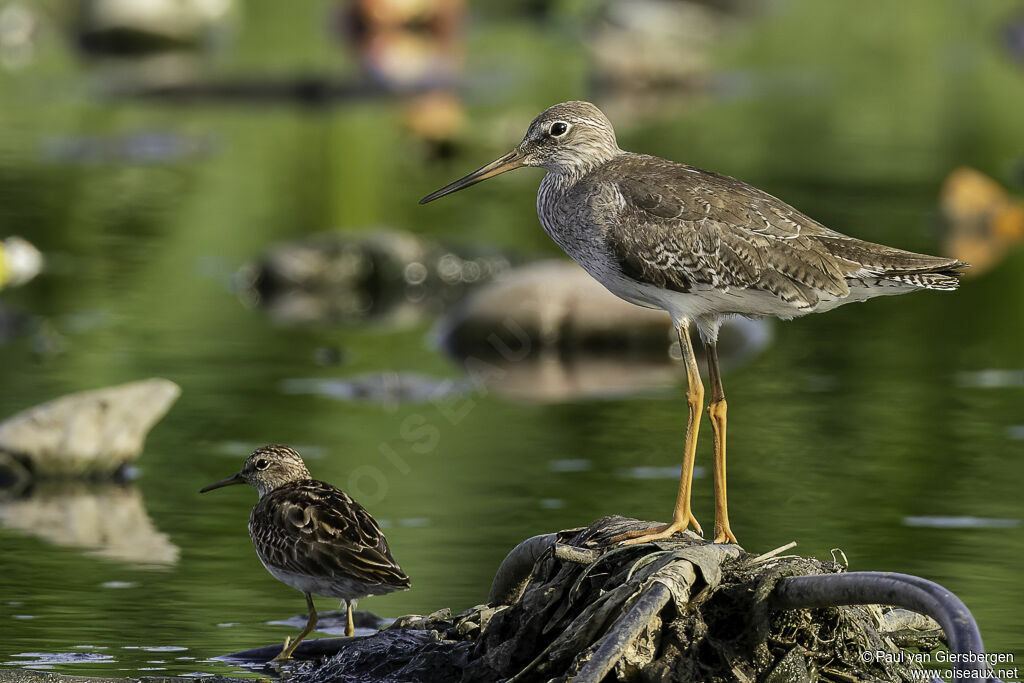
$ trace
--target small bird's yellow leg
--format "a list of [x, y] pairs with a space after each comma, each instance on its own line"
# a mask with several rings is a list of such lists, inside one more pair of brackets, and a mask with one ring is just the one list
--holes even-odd
[[670, 537], [676, 533], [686, 530], [691, 524], [699, 535], [703, 531], [691, 511], [691, 499], [692, 481], [698, 433], [704, 395], [704, 389], [701, 379], [688, 329], [690, 321], [684, 320], [677, 323], [677, 331], [686, 371], [688, 385], [687, 394], [688, 415], [684, 447], [684, 457], [678, 493], [673, 515], [673, 521], [668, 524], [630, 532], [614, 537], [611, 542], [623, 542], [627, 544], [637, 544]]
[[354, 636], [354, 625], [353, 612], [356, 601], [354, 600], [346, 600], [346, 611], [347, 619], [345, 636]]
[[708, 407], [708, 414], [712, 425], [714, 452], [713, 473], [715, 497], [714, 543], [739, 543], [731, 530], [728, 517], [726, 487], [726, 438], [727, 404], [721, 379], [716, 342], [709, 342], [707, 346], [709, 374], [711, 385], [711, 400]]
[[305, 627], [294, 640], [287, 636], [280, 653], [270, 661], [279, 662], [289, 660], [297, 647], [302, 640], [313, 631], [318, 622], [318, 616], [310, 594], [305, 592], [307, 604], [309, 609], [307, 623]]

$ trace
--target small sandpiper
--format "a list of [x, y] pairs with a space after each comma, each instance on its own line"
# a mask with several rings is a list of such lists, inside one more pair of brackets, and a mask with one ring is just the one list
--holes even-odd
[[305, 594], [308, 610], [307, 624], [297, 638], [287, 637], [275, 661], [289, 660], [298, 645], [316, 626], [318, 619], [311, 594], [339, 598], [346, 606], [347, 617], [346, 636], [354, 635], [353, 610], [359, 598], [409, 589], [410, 581], [393, 557], [379, 525], [362, 506], [338, 488], [312, 478], [299, 453], [285, 445], [268, 445], [255, 450], [237, 473], [203, 488], [200, 493], [235, 484], [248, 484], [257, 489], [260, 498], [251, 513], [248, 528], [259, 559], [273, 577]]
[[694, 322], [707, 349], [711, 395], [708, 411], [714, 435], [715, 542], [737, 542], [729, 524], [726, 496], [726, 401], [721, 381], [716, 342], [722, 319], [730, 315], [791, 318], [832, 309], [844, 303], [923, 289], [952, 290], [958, 286], [958, 271], [968, 265], [958, 260], [915, 253], [859, 240], [829, 229], [775, 197], [734, 178], [652, 156], [620, 150], [611, 124], [601, 111], [589, 102], [573, 101], [551, 106], [532, 121], [522, 142], [507, 154], [420, 200], [422, 204], [521, 166], [543, 167], [547, 171], [538, 191], [537, 206], [540, 221], [547, 234], [591, 275], [619, 297], [642, 306], [667, 310], [675, 324], [686, 368], [688, 414], [681, 481], [671, 523], [620, 537], [622, 541], [636, 543], [667, 537], [692, 525], [701, 533], [690, 506], [693, 466], [704, 391], [689, 334], [690, 321]]

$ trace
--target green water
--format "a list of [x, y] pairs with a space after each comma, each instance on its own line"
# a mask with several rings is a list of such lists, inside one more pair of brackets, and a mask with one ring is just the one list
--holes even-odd
[[[483, 603], [495, 568], [509, 548], [526, 536], [584, 524], [610, 512], [661, 520], [670, 514], [676, 481], [624, 477], [627, 467], [678, 467], [684, 421], [683, 387], [634, 397], [537, 403], [480, 391], [442, 403], [381, 404], [284, 393], [283, 380], [391, 371], [458, 380], [461, 371], [430, 344], [431, 319], [404, 324], [282, 326], [232, 293], [232, 274], [272, 243], [330, 229], [354, 234], [382, 224], [454, 243], [493, 245], [535, 258], [559, 254], [537, 225], [534, 204], [539, 171], [522, 170], [423, 208], [417, 198], [506, 151], [538, 110], [560, 100], [591, 96], [580, 37], [588, 25], [583, 3], [565, 2], [542, 25], [477, 8], [465, 33], [467, 123], [454, 159], [429, 162], [420, 143], [402, 131], [399, 105], [384, 100], [312, 110], [282, 103], [144, 103], [100, 97], [94, 68], [71, 53], [56, 28], [42, 35], [34, 63], [0, 73], [0, 237], [20, 233], [45, 251], [49, 269], [29, 285], [0, 292], [0, 305], [41, 319], [41, 331], [0, 344], [0, 416], [74, 390], [160, 375], [181, 384], [183, 396], [149, 437], [134, 486], [153, 531], [178, 550], [177, 559], [154, 569], [64, 546], [15, 528], [0, 528], [0, 667], [63, 656], [55, 671], [81, 674], [231, 672], [210, 657], [279, 640], [295, 630], [265, 623], [302, 613], [302, 596], [272, 579], [257, 562], [244, 527], [256, 493], [239, 487], [199, 497], [198, 488], [237, 469], [249, 447], [275, 441], [305, 449], [313, 475], [352, 490], [388, 528], [393, 553], [413, 580], [413, 590], [360, 603], [385, 617]], [[1021, 483], [1024, 479], [1024, 388], [1019, 380], [980, 387], [969, 372], [1024, 370], [1024, 253], [1018, 248], [997, 268], [951, 294], [927, 293], [881, 299], [774, 327], [771, 347], [725, 375], [730, 411], [730, 498], [733, 529], [747, 549], [761, 553], [796, 539], [800, 553], [822, 557], [842, 547], [853, 569], [909, 572], [946, 584], [974, 611], [989, 650], [1024, 657]], [[1014, 2], [820, 3], [804, 0], [772, 4], [727, 36], [712, 54], [716, 86], [657, 116], [639, 116], [618, 126], [620, 145], [733, 174], [783, 197], [836, 230], [910, 249], [936, 251], [939, 184], [953, 167], [969, 163], [1007, 183], [1024, 153], [1024, 70], [1010, 62], [998, 38]], [[212, 75], [353, 72], [347, 56], [316, 30], [329, 3], [313, 3], [301, 12], [270, 1], [249, 3], [231, 45], [207, 66]], [[155, 130], [198, 142], [199, 153], [161, 163], [56, 159], [46, 151], [68, 136], [107, 140]], [[412, 418], [439, 430], [433, 450], [403, 437], [402, 425]], [[938, 528], [907, 523], [911, 517], [978, 517], [981, 528]], [[711, 481], [697, 480], [696, 514], [711, 527]], [[341, 349], [342, 363], [324, 368], [315, 361], [322, 347]], [[710, 443], [701, 441], [697, 463], [710, 465]]]

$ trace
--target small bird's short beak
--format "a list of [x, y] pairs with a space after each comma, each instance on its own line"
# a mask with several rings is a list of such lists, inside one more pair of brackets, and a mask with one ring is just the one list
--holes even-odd
[[239, 472], [209, 485], [201, 489], [199, 492], [204, 493], [216, 489], [232, 485], [245, 483], [240, 472]]
[[419, 203], [424, 204], [505, 172], [513, 170], [524, 165], [523, 157], [517, 147], [507, 154], [458, 180], [422, 198]]

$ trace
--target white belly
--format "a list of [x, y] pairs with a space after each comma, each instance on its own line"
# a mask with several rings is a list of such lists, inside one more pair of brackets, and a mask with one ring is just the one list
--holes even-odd
[[272, 566], [264, 563], [264, 567], [276, 579], [304, 593], [309, 593], [322, 596], [348, 600], [356, 600], [373, 595], [379, 595], [396, 591], [397, 587], [384, 584], [370, 584], [344, 577], [317, 577], [296, 573]]

